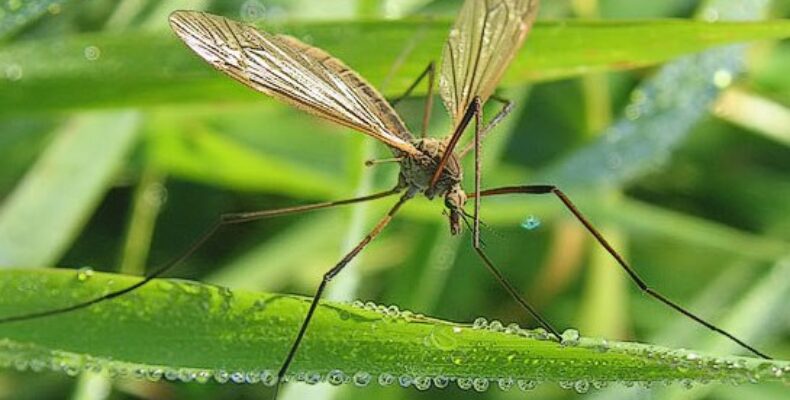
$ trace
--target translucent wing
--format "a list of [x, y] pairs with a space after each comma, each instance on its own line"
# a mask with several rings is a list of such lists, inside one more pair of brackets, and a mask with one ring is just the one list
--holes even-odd
[[170, 23], [173, 30], [193, 51], [216, 68], [252, 88], [313, 114], [370, 135], [390, 146], [396, 154], [403, 152], [410, 154], [419, 153], [411, 143], [412, 136], [394, 110], [378, 92], [362, 78], [340, 61], [319, 49], [305, 44], [292, 37], [268, 34], [248, 25], [210, 14], [193, 11], [176, 11], [170, 15]]
[[484, 102], [491, 96], [506, 68], [523, 42], [534, 21], [538, 7], [538, 0], [466, 0], [461, 9], [444, 48], [439, 86], [442, 99], [456, 125], [476, 95]]

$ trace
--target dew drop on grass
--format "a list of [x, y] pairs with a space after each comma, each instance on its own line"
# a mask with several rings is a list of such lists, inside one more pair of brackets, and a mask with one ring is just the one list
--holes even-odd
[[223, 370], [219, 370], [214, 374], [214, 378], [216, 382], [221, 383], [227, 383], [230, 378], [230, 374], [227, 371]]
[[517, 381], [517, 386], [518, 386], [520, 390], [525, 391], [532, 390], [536, 388], [538, 383], [538, 381], [521, 379]]
[[410, 375], [402, 375], [398, 378], [398, 382], [400, 386], [405, 388], [410, 387], [414, 380]]
[[488, 323], [486, 319], [482, 317], [479, 317], [474, 320], [473, 325], [473, 329], [485, 329], [488, 327]]
[[83, 267], [77, 270], [77, 280], [81, 282], [84, 282], [90, 279], [94, 274], [94, 270], [90, 267]]
[[458, 342], [455, 336], [461, 330], [457, 330], [453, 327], [442, 325], [435, 325], [426, 338], [426, 344], [439, 350], [446, 351], [452, 350], [456, 348], [458, 344]]
[[260, 381], [266, 386], [272, 387], [273, 386], [277, 383], [277, 375], [273, 372], [269, 370], [265, 370], [261, 372], [260, 377]]
[[378, 379], [378, 383], [383, 386], [388, 386], [394, 383], [395, 379], [396, 378], [392, 375], [388, 373], [383, 373], [379, 375]]
[[308, 372], [306, 375], [305, 379], [305, 383], [312, 385], [316, 384], [320, 382], [322, 378], [320, 373], [316, 372]]
[[11, 64], [6, 66], [4, 72], [5, 78], [11, 81], [17, 81], [21, 79], [23, 75], [23, 70], [21, 66], [17, 64]]
[[185, 369], [180, 369], [178, 372], [178, 379], [182, 382], [190, 382], [196, 379], [196, 372]]
[[485, 392], [489, 387], [490, 381], [486, 378], [475, 378], [473, 381], [473, 387], [475, 391], [480, 392]]
[[415, 377], [413, 383], [414, 381], [414, 386], [419, 390], [423, 391], [428, 390], [431, 386], [431, 381], [430, 377], [424, 377], [420, 376], [422, 377]]
[[366, 386], [370, 383], [371, 379], [371, 377], [370, 373], [362, 371], [359, 371], [354, 374], [353, 379], [353, 383], [357, 386], [362, 387]]
[[434, 386], [441, 389], [441, 388], [445, 388], [449, 385], [450, 379], [447, 377], [443, 375], [438, 375], [433, 378], [433, 382]]
[[505, 328], [501, 322], [497, 320], [492, 320], [488, 326], [488, 330], [494, 332], [504, 332]]
[[533, 230], [538, 228], [541, 224], [541, 223], [540, 219], [533, 215], [529, 215], [521, 224], [521, 227], [527, 230]]
[[473, 384], [473, 380], [470, 378], [465, 377], [463, 378], [457, 378], [456, 382], [459, 388], [463, 390], [467, 390], [471, 389]]
[[508, 377], [506, 378], [499, 378], [497, 381], [498, 386], [501, 390], [506, 391], [510, 390], [513, 386], [514, 385], [514, 381], [512, 378]]
[[578, 345], [580, 341], [580, 334], [578, 330], [574, 329], [566, 329], [561, 335], [561, 345], [568, 347], [573, 347]]
[[574, 383], [574, 390], [578, 393], [583, 394], [588, 392], [589, 391], [590, 385], [589, 381], [585, 380], [579, 380]]
[[266, 7], [257, 0], [247, 0], [241, 5], [240, 14], [242, 20], [246, 22], [253, 22], [258, 21], [264, 18], [266, 13]]
[[153, 382], [159, 382], [164, 374], [164, 371], [158, 368], [155, 368], [148, 371], [147, 372], [146, 378], [147, 380]]
[[202, 371], [197, 372], [195, 378], [196, 382], [201, 383], [206, 383], [210, 380], [211, 376], [212, 376], [210, 372], [205, 370], [200, 370]]
[[83, 53], [85, 58], [89, 61], [94, 61], [98, 60], [101, 56], [101, 50], [96, 46], [90, 45], [92, 46], [89, 46], [85, 47]]
[[338, 370], [333, 370], [328, 373], [327, 378], [327, 382], [328, 382], [333, 385], [339, 385], [345, 382], [346, 378], [345, 374], [342, 371]]
[[245, 383], [245, 377], [243, 373], [238, 371], [236, 371], [230, 374], [230, 380], [233, 382], [238, 384]]

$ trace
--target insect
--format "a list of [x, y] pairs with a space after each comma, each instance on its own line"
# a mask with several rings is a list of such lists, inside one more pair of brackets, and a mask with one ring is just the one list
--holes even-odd
[[[297, 332], [278, 372], [279, 383], [291, 364], [327, 285], [342, 272], [345, 266], [382, 232], [407, 201], [421, 195], [430, 199], [443, 198], [451, 235], [459, 235], [465, 225], [471, 232], [472, 246], [483, 264], [498, 282], [523, 309], [556, 338], [560, 336], [557, 330], [535, 310], [499, 270], [481, 245], [480, 234], [480, 198], [513, 194], [551, 195], [557, 198], [615, 260], [642, 291], [660, 302], [702, 325], [728, 338], [762, 358], [769, 357], [750, 345], [692, 313], [648, 286], [561, 190], [553, 185], [524, 185], [481, 189], [481, 147], [483, 139], [512, 109], [512, 103], [495, 95], [494, 91], [506, 68], [523, 43], [534, 22], [539, 0], [467, 0], [463, 5], [443, 50], [438, 86], [440, 96], [451, 117], [453, 130], [442, 139], [424, 136], [434, 85], [436, 67], [431, 63], [403, 95], [407, 97], [423, 79], [428, 78], [428, 97], [421, 136], [415, 136], [381, 94], [345, 64], [321, 50], [288, 36], [270, 34], [243, 23], [198, 11], [177, 11], [170, 15], [171, 28], [188, 47], [217, 69], [251, 88], [319, 117], [368, 135], [388, 146], [394, 157], [381, 161], [398, 163], [400, 167], [397, 183], [389, 190], [360, 197], [272, 210], [226, 214], [182, 255], [154, 271], [137, 284], [103, 296], [59, 309], [0, 319], [0, 323], [42, 317], [80, 309], [130, 292], [161, 275], [193, 253], [222, 226], [398, 196], [389, 210], [356, 246], [323, 275], [303, 322]], [[469, 194], [461, 187], [463, 172], [460, 160], [470, 152], [474, 154], [474, 188]], [[501, 110], [485, 122], [482, 107], [489, 99], [502, 103]], [[469, 129], [474, 133], [472, 143], [459, 148], [459, 140]], [[468, 202], [473, 206], [471, 214], [466, 210]]]

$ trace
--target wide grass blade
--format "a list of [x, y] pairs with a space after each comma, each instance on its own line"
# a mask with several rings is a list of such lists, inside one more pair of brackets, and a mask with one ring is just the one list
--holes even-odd
[[[189, 103], [219, 101], [252, 101], [263, 97], [216, 72], [184, 48], [175, 37], [163, 30], [154, 33], [138, 32], [119, 34], [87, 34], [47, 40], [15, 43], [0, 51], [0, 66], [12, 66], [15, 72], [9, 84], [0, 87], [0, 110], [8, 112], [54, 109], [73, 109], [127, 106], [147, 106], [168, 103]], [[674, 20], [653, 20], [634, 22], [592, 22], [562, 21], [537, 24], [525, 48], [514, 61], [503, 81], [503, 85], [513, 85], [530, 81], [562, 78], [597, 70], [624, 69], [650, 65], [718, 45], [755, 40], [784, 38], [790, 35], [790, 21], [771, 21], [756, 23], [714, 23]], [[278, 26], [277, 30], [305, 39], [339, 57], [372, 82], [382, 82], [404, 46], [412, 42], [417, 32], [421, 35], [412, 52], [388, 87], [387, 94], [393, 95], [401, 93], [429, 61], [438, 57], [449, 28], [449, 20], [430, 20], [318, 23]]]
[[[558, 382], [564, 387], [584, 391], [610, 383], [737, 382], [781, 380], [790, 370], [789, 362], [737, 357], [721, 357], [640, 344], [581, 338], [572, 330], [563, 334], [564, 346], [546, 339], [541, 332], [479, 321], [473, 325], [448, 322], [404, 312], [392, 307], [353, 305], [325, 302], [319, 309], [292, 368], [289, 379], [365, 384], [373, 380], [425, 389], [431, 385], [444, 386], [452, 382], [462, 388], [484, 390], [494, 383], [505, 389], [517, 385], [527, 388], [544, 381]], [[272, 384], [274, 370], [278, 367], [310, 301], [306, 298], [287, 295], [245, 292], [180, 280], [157, 280], [134, 292], [86, 310], [43, 319], [0, 325], [0, 364], [21, 369], [52, 369], [74, 374], [88, 370], [144, 379], [160, 379]], [[92, 272], [45, 269], [37, 270], [7, 270], [0, 273], [0, 315], [6, 316], [56, 307], [93, 297], [130, 285], [140, 278]]]

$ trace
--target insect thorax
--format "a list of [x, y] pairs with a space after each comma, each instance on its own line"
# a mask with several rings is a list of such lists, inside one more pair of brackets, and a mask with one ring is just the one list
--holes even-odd
[[430, 189], [430, 182], [444, 153], [446, 142], [432, 138], [416, 139], [412, 144], [423, 154], [417, 156], [404, 158], [401, 162], [401, 169], [399, 177], [399, 185], [417, 193], [422, 193], [431, 200], [436, 196], [442, 196], [458, 186], [462, 179], [462, 170], [459, 162], [455, 155], [451, 155], [434, 187]]

